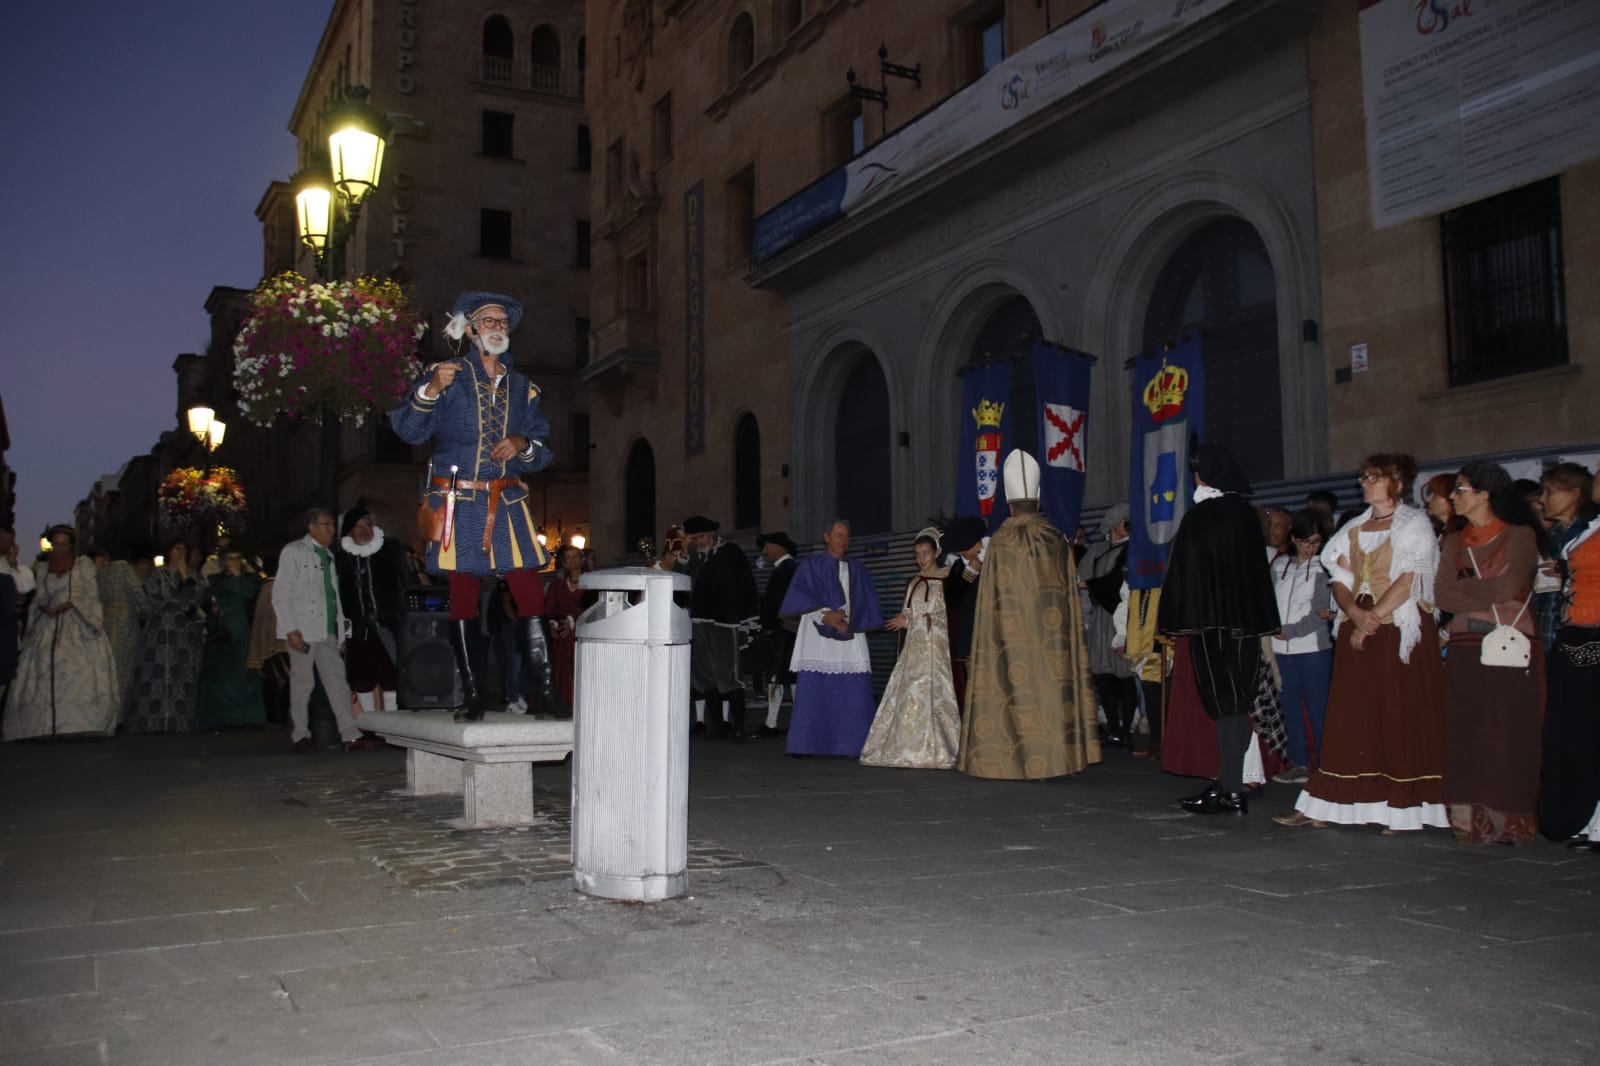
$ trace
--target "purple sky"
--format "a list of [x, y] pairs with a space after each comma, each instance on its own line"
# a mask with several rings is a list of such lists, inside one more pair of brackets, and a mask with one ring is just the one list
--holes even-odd
[[285, 128], [334, 0], [273, 0], [263, 3], [172, 0], [143, 4], [91, 0], [59, 5], [27, 0], [9, 7], [0, 46], [0, 137], [6, 160], [0, 170], [0, 233], [4, 233], [4, 283], [0, 287], [0, 391], [13, 444], [7, 459], [18, 472], [16, 528], [25, 552], [48, 523], [68, 520], [95, 480], [155, 445], [159, 433], [174, 425], [175, 383], [170, 364], [181, 351], [203, 351], [209, 332], [203, 304], [213, 285], [253, 286], [259, 279], [263, 249], [254, 207], [271, 179], [288, 179], [295, 162], [294, 141]]

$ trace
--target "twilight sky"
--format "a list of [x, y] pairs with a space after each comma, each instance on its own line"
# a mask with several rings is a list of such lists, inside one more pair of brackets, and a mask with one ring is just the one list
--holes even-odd
[[67, 4], [20, 0], [7, 6], [6, 31], [0, 38], [0, 145], [0, 226], [5, 252], [0, 298], [0, 391], [13, 445], [7, 459], [18, 472], [16, 529], [27, 559], [45, 525], [72, 519], [72, 508], [99, 478], [152, 447], [162, 431], [175, 426], [175, 356], [203, 350], [209, 331], [203, 303], [213, 285], [254, 286], [262, 268], [261, 230], [253, 212], [269, 181], [289, 178], [296, 158], [287, 122], [334, 0], [160, 0], [144, 4], [91, 0]]

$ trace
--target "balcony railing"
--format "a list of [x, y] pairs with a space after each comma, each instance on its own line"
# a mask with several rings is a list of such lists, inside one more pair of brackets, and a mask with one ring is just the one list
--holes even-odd
[[485, 83], [570, 98], [582, 98], [584, 94], [584, 70], [530, 63], [518, 65], [509, 57], [482, 55], [479, 79]]
[[482, 60], [482, 80], [491, 84], [512, 85], [512, 72], [513, 66], [511, 57], [483, 55]]

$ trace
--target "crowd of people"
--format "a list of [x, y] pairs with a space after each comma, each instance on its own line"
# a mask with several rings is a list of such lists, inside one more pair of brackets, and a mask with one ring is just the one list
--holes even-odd
[[[1244, 814], [1269, 782], [1301, 788], [1290, 810], [1274, 819], [1285, 826], [1375, 826], [1386, 834], [1448, 828], [1464, 843], [1526, 844], [1542, 834], [1600, 851], [1600, 538], [1594, 477], [1571, 461], [1548, 467], [1539, 483], [1516, 482], [1499, 464], [1478, 461], [1429, 481], [1412, 501], [1417, 466], [1409, 455], [1373, 454], [1357, 472], [1363, 505], [1336, 517], [1337, 497], [1319, 489], [1297, 510], [1251, 506], [1249, 481], [1224, 449], [1200, 445], [1191, 463], [1197, 490], [1175, 538], [1160, 589], [1130, 592], [1126, 575], [1131, 526], [1125, 504], [1107, 508], [1093, 537], [1063, 535], [1038, 511], [1032, 457], [1015, 452], [1006, 465], [1011, 516], [990, 534], [983, 518], [964, 518], [917, 532], [912, 544], [914, 568], [896, 605], [882, 610], [870, 574], [849, 554], [850, 524], [835, 518], [822, 532], [823, 549], [802, 559], [786, 533], [762, 534], [760, 565], [775, 568], [760, 602], [748, 566], [703, 515], [670, 530], [663, 565], [692, 575], [696, 732], [750, 737], [782, 733], [779, 709], [793, 687], [787, 753], [857, 757], [864, 765], [957, 770], [985, 778], [1030, 779], [1073, 773], [1100, 759], [1100, 745], [1124, 747], [1170, 771], [1209, 779], [1180, 805], [1197, 814]], [[896, 663], [880, 698], [874, 701], [865, 632], [879, 628], [897, 635]], [[767, 722], [755, 728], [743, 716], [743, 680], [768, 696]]]

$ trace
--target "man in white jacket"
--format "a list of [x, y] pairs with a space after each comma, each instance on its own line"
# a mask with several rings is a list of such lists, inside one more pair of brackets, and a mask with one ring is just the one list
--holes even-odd
[[317, 507], [306, 514], [307, 535], [283, 548], [271, 599], [277, 619], [277, 635], [285, 641], [291, 654], [290, 703], [293, 751], [301, 755], [316, 750], [309, 729], [309, 704], [315, 676], [319, 676], [336, 719], [345, 751], [371, 750], [380, 746], [374, 739], [363, 736], [351, 713], [351, 697], [341, 652], [347, 626], [339, 599], [332, 549], [336, 525], [333, 513]]

